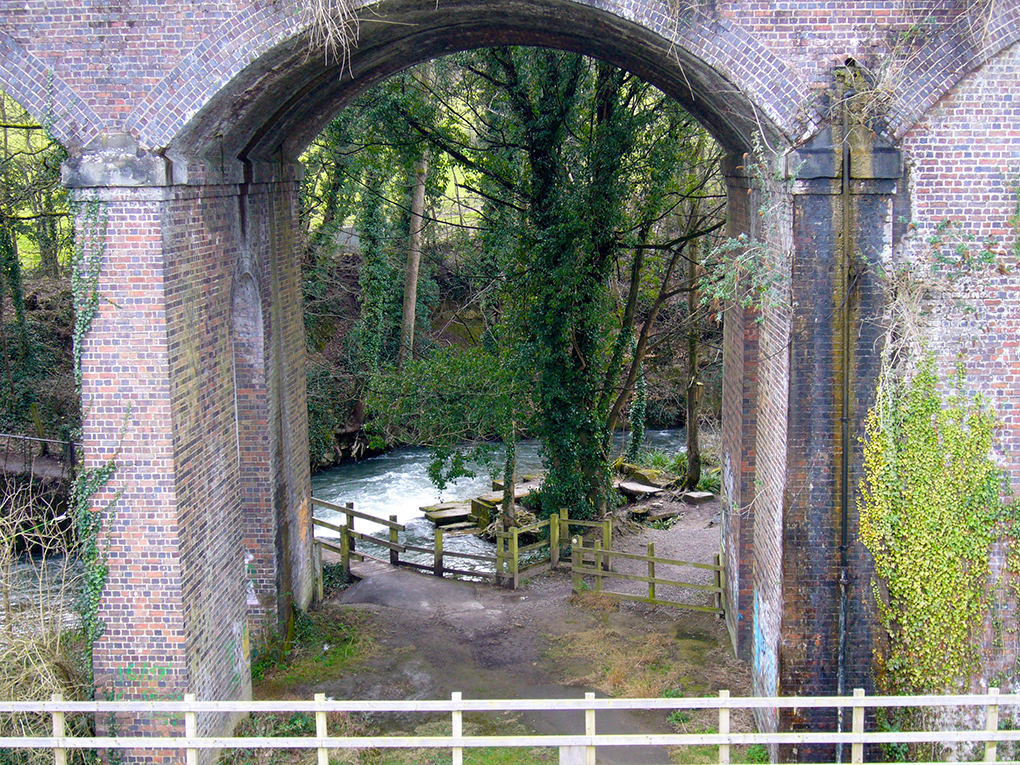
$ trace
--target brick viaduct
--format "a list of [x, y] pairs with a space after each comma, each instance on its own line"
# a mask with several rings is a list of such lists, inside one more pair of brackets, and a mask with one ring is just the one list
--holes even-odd
[[[922, 232], [944, 218], [959, 220], [974, 236], [1006, 238], [1016, 201], [1007, 178], [1020, 168], [1020, 3], [941, 0], [695, 0], [672, 14], [661, 0], [370, 0], [361, 7], [358, 42], [345, 65], [309, 51], [308, 20], [299, 0], [0, 0], [0, 85], [38, 117], [71, 152], [63, 176], [81, 205], [82, 227], [96, 199], [102, 210], [101, 310], [84, 344], [84, 439], [90, 465], [117, 460], [117, 475], [97, 503], [120, 492], [115, 513], [107, 521], [110, 575], [101, 610], [108, 628], [96, 647], [94, 671], [103, 690], [122, 697], [197, 693], [201, 699], [248, 696], [250, 629], [311, 600], [309, 486], [299, 259], [295, 243], [296, 157], [332, 115], [362, 89], [414, 63], [462, 49], [495, 44], [535, 44], [573, 50], [610, 60], [648, 79], [689, 108], [726, 147], [732, 233], [760, 228], [760, 193], [750, 188], [743, 159], [757, 133], [782, 156], [792, 182], [782, 187], [777, 246], [788, 255], [789, 294], [759, 322], [730, 310], [725, 323], [724, 423], [725, 545], [736, 648], [753, 661], [755, 691], [764, 694], [831, 694], [837, 687], [843, 485], [847, 485], [847, 687], [870, 686], [874, 623], [870, 563], [856, 535], [861, 426], [875, 386], [884, 299], [879, 274], [904, 254], [909, 220]], [[965, 351], [973, 388], [987, 394], [1003, 419], [1001, 460], [1020, 486], [1020, 279], [995, 273], [967, 283], [974, 312], [945, 305], [934, 312], [936, 347], [946, 364]], [[842, 137], [836, 75], [850, 57], [885, 96], [875, 132]], [[810, 721], [792, 718], [773, 722], [796, 728]]]

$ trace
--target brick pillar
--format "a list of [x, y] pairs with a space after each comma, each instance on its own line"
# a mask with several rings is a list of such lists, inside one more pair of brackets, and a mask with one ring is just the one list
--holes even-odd
[[[723, 493], [722, 551], [727, 569], [727, 626], [737, 655], [748, 660], [751, 650], [753, 571], [753, 534], [754, 514], [758, 370], [758, 325], [756, 312], [732, 304], [724, 313], [724, 337], [722, 473]], [[727, 236], [734, 237], [750, 232], [753, 215], [751, 185], [743, 169], [744, 161], [742, 157], [730, 157], [723, 163], [727, 182]]]
[[[97, 211], [102, 228], [95, 240], [104, 250], [99, 285], [99, 312], [82, 346], [85, 469], [115, 461], [118, 469], [92, 502], [97, 510], [116, 497], [116, 505], [103, 524], [109, 552], [109, 575], [99, 608], [107, 631], [95, 644], [94, 673], [101, 696], [117, 698], [177, 698], [189, 691], [206, 700], [250, 697], [248, 602], [252, 584], [249, 565], [257, 557], [272, 581], [259, 585], [286, 621], [292, 605], [306, 607], [311, 597], [310, 516], [299, 259], [293, 249], [295, 180], [264, 179], [254, 195], [249, 184], [171, 186], [166, 160], [139, 150], [129, 136], [107, 137], [67, 163], [63, 178], [81, 204], [78, 225], [81, 230]], [[119, 720], [117, 731], [154, 731], [173, 726], [172, 720]], [[199, 719], [206, 733], [229, 726], [231, 720], [219, 716]], [[244, 210], [252, 195], [260, 199], [258, 212]], [[258, 430], [264, 435], [254, 449], [246, 439]], [[244, 215], [258, 224], [246, 229]]]
[[[849, 432], [847, 526], [845, 691], [871, 686], [873, 610], [871, 600], [872, 562], [858, 539], [858, 487], [862, 472], [861, 440], [867, 410], [873, 400], [880, 358], [880, 315], [883, 299], [878, 276], [882, 255], [892, 250], [894, 201], [901, 172], [899, 154], [892, 148], [872, 145], [870, 132], [847, 138], [852, 151], [848, 202], [842, 196], [842, 140], [827, 130], [790, 158], [794, 168], [792, 288], [789, 317], [787, 429], [785, 435], [785, 486], [768, 505], [781, 513], [781, 545], [772, 540], [768, 550], [755, 547], [761, 575], [755, 578], [770, 616], [760, 623], [779, 627], [773, 667], [778, 670], [775, 690], [782, 695], [835, 695], [838, 686], [841, 592], [841, 534], [844, 522], [842, 417], [848, 417]], [[802, 710], [783, 714], [780, 726], [793, 730], [835, 727], [834, 712]], [[808, 752], [803, 749], [791, 755], [807, 761], [832, 752]], [[844, 414], [843, 377], [848, 374], [849, 404]], [[849, 324], [849, 344], [845, 343], [844, 322]]]

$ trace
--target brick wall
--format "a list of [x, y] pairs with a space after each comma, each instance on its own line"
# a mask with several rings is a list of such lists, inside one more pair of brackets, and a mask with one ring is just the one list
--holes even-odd
[[[758, 356], [757, 351], [759, 326], [755, 312], [733, 305], [726, 309], [724, 317], [722, 481], [723, 485], [724, 519], [721, 530], [721, 543], [727, 569], [726, 585], [728, 602], [727, 625], [736, 653], [743, 658], [750, 657], [753, 614], [753, 544], [755, 481], [755, 437], [757, 424]], [[744, 160], [740, 156], [728, 159], [725, 168], [727, 179], [727, 235], [733, 237], [751, 232], [750, 184], [742, 168]]]
[[[929, 258], [925, 242], [940, 222], [950, 220], [958, 223], [960, 234], [980, 242], [989, 241], [1002, 267], [986, 267], [964, 276], [946, 294], [936, 294], [931, 307], [929, 345], [937, 353], [943, 376], [947, 376], [961, 360], [966, 368], [966, 392], [983, 396], [999, 417], [1000, 427], [993, 457], [1007, 470], [1014, 493], [1020, 488], [1020, 338], [1020, 282], [1016, 246], [1020, 221], [1009, 222], [1020, 204], [1020, 160], [1020, 99], [1014, 90], [1020, 79], [1020, 45], [1014, 45], [963, 81], [906, 134], [903, 144], [910, 159], [910, 218], [917, 231], [898, 251], [897, 258]], [[1016, 632], [1001, 626], [1015, 622], [1017, 605], [1008, 573], [1003, 567], [1001, 547], [991, 553], [993, 618], [985, 626], [983, 641], [984, 673], [976, 691], [994, 682], [1013, 691], [1018, 687], [1015, 664], [1020, 653]], [[1012, 98], [1002, 97], [1012, 89]]]

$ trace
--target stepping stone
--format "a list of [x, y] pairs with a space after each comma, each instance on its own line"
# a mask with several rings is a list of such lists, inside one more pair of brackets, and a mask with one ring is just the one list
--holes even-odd
[[714, 493], [708, 492], [691, 491], [693, 492], [686, 492], [681, 495], [681, 499], [688, 504], [695, 505], [701, 504], [712, 501], [715, 497]]
[[623, 481], [619, 483], [618, 488], [624, 495], [632, 499], [644, 496], [651, 496], [662, 492], [661, 488], [631, 481]]
[[425, 517], [437, 526], [447, 526], [451, 524], [462, 523], [468, 523], [471, 516], [470, 508], [467, 503], [458, 503], [457, 505], [443, 509], [434, 509], [426, 510]]

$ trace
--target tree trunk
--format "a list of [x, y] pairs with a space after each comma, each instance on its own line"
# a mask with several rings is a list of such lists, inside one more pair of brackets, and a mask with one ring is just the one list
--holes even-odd
[[690, 376], [686, 396], [687, 457], [688, 467], [685, 488], [692, 491], [700, 481], [701, 469], [701, 462], [698, 427], [698, 415], [702, 386], [699, 380], [698, 359], [698, 327], [694, 317], [697, 307], [697, 291], [696, 287], [697, 271], [696, 260], [693, 256], [687, 262], [688, 289], [688, 324], [687, 331], [689, 370]]
[[416, 164], [412, 200], [408, 254], [405, 275], [402, 321], [397, 363], [398, 369], [403, 367], [405, 360], [413, 357], [414, 334], [417, 303], [417, 292], [421, 255], [421, 235], [423, 224], [425, 188], [428, 165], [427, 157], [423, 156], [421, 160]]

